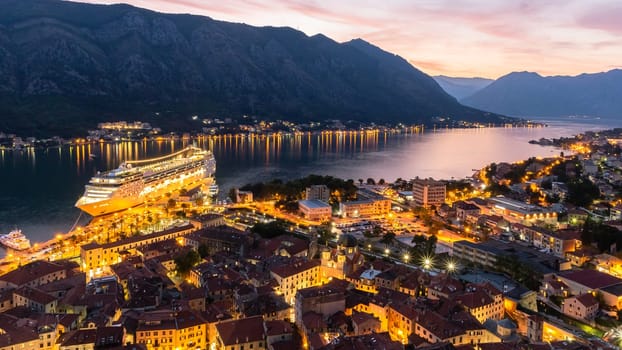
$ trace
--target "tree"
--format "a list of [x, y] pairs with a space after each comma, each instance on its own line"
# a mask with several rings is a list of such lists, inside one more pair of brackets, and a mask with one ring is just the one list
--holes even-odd
[[578, 179], [567, 183], [568, 189], [568, 195], [567, 202], [571, 203], [577, 206], [586, 207], [592, 204], [594, 200], [600, 197], [600, 192], [599, 188], [595, 185], [587, 178], [580, 178]]
[[431, 236], [427, 237], [423, 235], [414, 235], [412, 241], [415, 245], [411, 250], [411, 256], [416, 259], [420, 260], [426, 257], [432, 257], [436, 251], [436, 247], [437, 237], [435, 236]]
[[201, 257], [198, 252], [194, 250], [190, 250], [189, 252], [185, 254], [174, 259], [176, 267], [176, 271], [180, 276], [184, 277], [190, 272], [193, 267], [201, 261]]
[[360, 185], [362, 185], [364, 181], [362, 178], [359, 178], [358, 180]]
[[396, 236], [395, 233], [391, 232], [387, 232], [381, 239], [380, 242], [388, 246], [392, 244]]
[[209, 249], [207, 245], [205, 244], [200, 244], [198, 248], [198, 252], [201, 258], [204, 258], [208, 256], [209, 254]]
[[327, 227], [321, 226], [317, 228], [318, 242], [320, 244], [324, 244], [328, 247], [328, 242], [336, 237], [336, 235], [330, 231]]
[[432, 236], [436, 236], [441, 228], [443, 227], [441, 223], [437, 221], [433, 220], [432, 220], [428, 227], [428, 234]]
[[622, 248], [622, 236], [617, 228], [588, 219], [584, 225], [581, 234], [581, 240], [584, 245], [588, 245], [595, 243], [600, 251], [609, 251], [615, 243], [616, 250]]
[[374, 185], [376, 184], [374, 179], [372, 178], [368, 178], [366, 182], [368, 186], [369, 185]]
[[374, 225], [372, 230], [372, 234], [375, 236], [379, 236], [383, 231], [382, 227], [378, 225]]
[[381, 185], [385, 185], [386, 183], [385, 179], [381, 178], [380, 180], [379, 178], [378, 184]]
[[266, 223], [260, 223], [262, 222], [257, 223], [251, 228], [251, 232], [255, 233], [259, 235], [263, 238], [271, 238], [286, 234], [287, 234], [285, 227], [285, 223], [280, 220], [276, 220]]

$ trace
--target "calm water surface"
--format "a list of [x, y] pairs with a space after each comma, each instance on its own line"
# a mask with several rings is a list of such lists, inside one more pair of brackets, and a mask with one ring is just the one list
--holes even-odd
[[[273, 178], [288, 179], [313, 174], [329, 175], [351, 179], [383, 178], [390, 182], [399, 177], [407, 179], [416, 177], [461, 178], [472, 175], [473, 170], [491, 162], [514, 161], [534, 156], [549, 156], [560, 153], [557, 149], [528, 144], [529, 140], [544, 137], [570, 136], [588, 130], [602, 129], [606, 127], [588, 122], [579, 123], [553, 120], [548, 128], [516, 128], [429, 130], [423, 133], [406, 135], [378, 134], [310, 135], [255, 138], [239, 138], [231, 137], [200, 140], [199, 145], [212, 150], [217, 160], [216, 178], [224, 194], [232, 187]], [[47, 240], [57, 232], [67, 232], [78, 218], [80, 211], [72, 206], [82, 193], [84, 185], [96, 171], [114, 168], [124, 160], [164, 154], [185, 147], [185, 141], [132, 142], [75, 146], [43, 150], [13, 151], [0, 151], [0, 234], [19, 226], [33, 242]], [[82, 214], [82, 223], [89, 219]]]

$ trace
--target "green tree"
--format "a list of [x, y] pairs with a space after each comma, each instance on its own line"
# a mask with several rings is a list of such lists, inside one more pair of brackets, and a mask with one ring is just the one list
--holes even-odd
[[423, 235], [414, 235], [412, 241], [415, 245], [411, 250], [411, 255], [414, 259], [419, 260], [423, 259], [425, 257], [432, 257], [435, 253], [437, 240], [437, 236], [431, 236], [427, 237]]
[[328, 227], [323, 226], [319, 226], [317, 229], [318, 241], [319, 244], [324, 244], [328, 247], [328, 242], [336, 237], [337, 236], [333, 233], [331, 231]]
[[266, 223], [260, 223], [262, 222], [257, 223], [251, 228], [251, 232], [253, 232], [259, 235], [263, 238], [271, 238], [279, 236], [285, 234], [287, 234], [287, 230], [285, 228], [285, 223], [281, 220], [276, 220]]
[[568, 189], [568, 195], [567, 202], [571, 203], [577, 206], [586, 207], [592, 204], [594, 200], [600, 198], [600, 192], [599, 188], [595, 185], [587, 178], [580, 178], [567, 183]]
[[201, 258], [204, 258], [208, 256], [209, 254], [209, 249], [207, 245], [205, 244], [200, 244], [198, 248], [198, 252]]
[[201, 261], [201, 257], [198, 252], [194, 250], [190, 250], [189, 252], [185, 254], [174, 259], [176, 267], [176, 271], [180, 276], [185, 277], [190, 272], [193, 267]]
[[396, 236], [395, 233], [391, 232], [387, 232], [380, 240], [380, 242], [388, 246], [392, 244]]

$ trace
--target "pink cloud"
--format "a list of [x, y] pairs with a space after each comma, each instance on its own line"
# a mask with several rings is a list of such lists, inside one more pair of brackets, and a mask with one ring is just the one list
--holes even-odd
[[591, 10], [587, 13], [579, 17], [577, 23], [581, 26], [592, 29], [597, 29], [605, 31], [615, 35], [622, 35], [622, 4], [615, 4], [610, 6], [596, 8]]

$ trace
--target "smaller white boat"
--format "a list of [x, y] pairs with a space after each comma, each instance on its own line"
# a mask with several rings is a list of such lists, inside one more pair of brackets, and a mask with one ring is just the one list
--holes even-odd
[[20, 251], [28, 249], [31, 247], [30, 241], [19, 229], [15, 229], [8, 234], [0, 235], [0, 244], [12, 249]]

